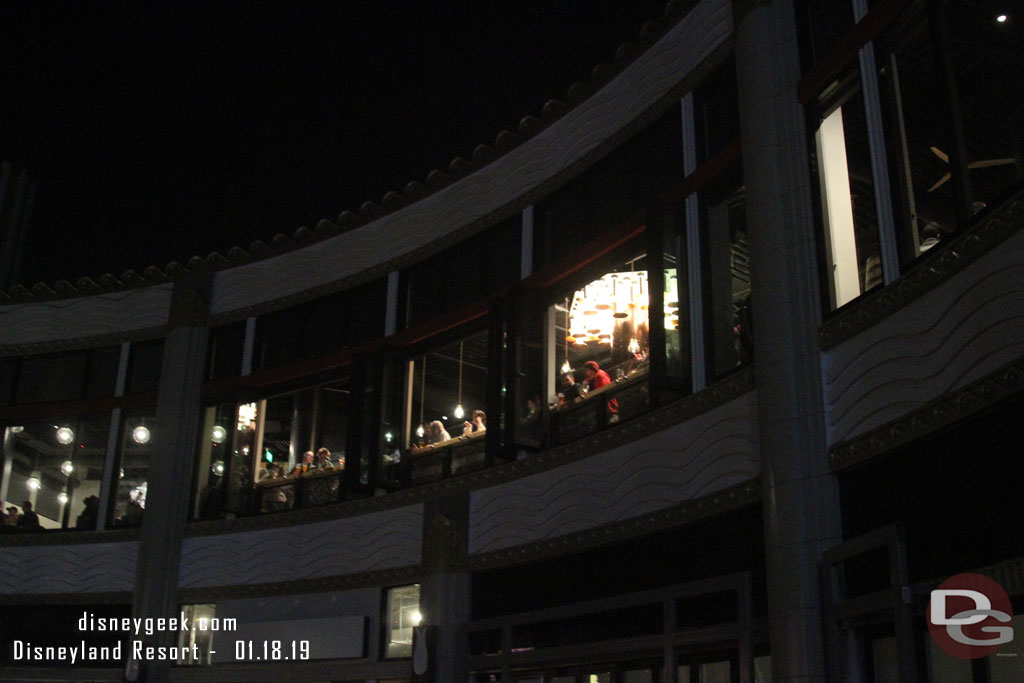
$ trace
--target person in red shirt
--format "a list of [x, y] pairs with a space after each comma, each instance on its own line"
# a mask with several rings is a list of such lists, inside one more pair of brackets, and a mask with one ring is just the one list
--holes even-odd
[[[584, 365], [584, 369], [585, 377], [584, 382], [591, 391], [601, 388], [612, 383], [609, 375], [594, 361], [587, 361]], [[618, 422], [618, 402], [616, 398], [610, 398], [607, 402], [607, 409], [609, 416], [609, 422]]]
[[589, 391], [595, 390], [611, 383], [610, 377], [605, 371], [601, 369], [598, 363], [594, 361], [588, 361], [584, 364], [585, 380]]

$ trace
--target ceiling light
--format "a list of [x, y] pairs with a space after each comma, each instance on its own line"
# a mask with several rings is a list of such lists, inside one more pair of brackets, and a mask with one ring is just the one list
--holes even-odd
[[143, 425], [141, 425], [132, 430], [132, 437], [135, 442], [139, 444], [145, 444], [149, 442], [151, 434], [149, 429]]
[[66, 476], [70, 476], [73, 471], [73, 465], [70, 460], [66, 460], [61, 464], [60, 469]]
[[67, 427], [61, 427], [56, 430], [56, 437], [58, 442], [63, 445], [67, 445], [72, 443], [75, 437], [74, 431]]

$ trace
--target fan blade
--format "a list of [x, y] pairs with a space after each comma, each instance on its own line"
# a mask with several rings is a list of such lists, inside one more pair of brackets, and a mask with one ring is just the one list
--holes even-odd
[[951, 178], [950, 173], [946, 173], [932, 186], [926, 191], [931, 192], [937, 189], [945, 183]]
[[949, 162], [949, 158], [947, 154], [946, 154], [938, 148], [934, 146], [931, 146], [930, 149], [935, 155], [943, 161], [947, 163]]
[[1012, 158], [1006, 159], [993, 159], [968, 163], [968, 168], [979, 168], [996, 166], [1001, 165], [1007, 165], [1016, 163], [1016, 159]]

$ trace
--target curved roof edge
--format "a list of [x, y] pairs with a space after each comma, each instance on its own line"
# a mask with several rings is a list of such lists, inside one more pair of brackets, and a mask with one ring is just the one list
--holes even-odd
[[447, 172], [434, 168], [422, 183], [413, 179], [400, 191], [386, 192], [380, 203], [365, 200], [356, 213], [345, 209], [334, 222], [322, 218], [313, 228], [301, 226], [290, 236], [278, 232], [268, 243], [257, 239], [246, 249], [235, 245], [226, 253], [212, 252], [205, 257], [194, 255], [184, 263], [172, 260], [162, 269], [151, 265], [141, 272], [126, 270], [120, 277], [107, 273], [96, 278], [80, 277], [73, 283], [63, 279], [51, 285], [40, 281], [30, 286], [18, 284], [7, 290], [0, 289], [0, 304], [25, 303], [92, 295], [170, 282], [190, 273], [221, 270], [277, 256], [361, 227], [437, 192], [486, 166], [539, 133], [582, 103], [621, 72], [656, 42], [696, 4], [693, 0], [668, 0], [661, 20], [650, 20], [642, 26], [636, 42], [622, 43], [616, 50], [613, 64], [599, 63], [592, 69], [589, 83], [575, 82], [568, 89], [564, 101], [550, 98], [543, 106], [540, 118], [530, 115], [521, 118], [515, 133], [506, 129], [498, 132], [493, 145], [479, 144], [474, 148], [471, 161], [457, 155], [451, 162]]

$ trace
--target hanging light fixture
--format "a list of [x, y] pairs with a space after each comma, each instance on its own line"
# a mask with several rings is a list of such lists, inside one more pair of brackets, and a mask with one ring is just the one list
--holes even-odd
[[67, 427], [59, 427], [56, 431], [56, 438], [59, 443], [63, 445], [68, 445], [72, 443], [75, 437], [73, 430]]
[[417, 436], [422, 439], [425, 435], [424, 418], [425, 377], [427, 357], [428, 356], [424, 355], [421, 376], [420, 408], [419, 415], [419, 425], [416, 431]]
[[569, 304], [567, 296], [565, 299], [565, 328], [566, 334], [564, 344], [565, 361], [561, 367], [561, 374], [568, 374], [572, 369], [569, 362], [568, 351], [569, 340], [575, 341], [575, 337], [569, 334], [570, 325]]
[[58, 503], [65, 506], [68, 502], [69, 498], [67, 492], [60, 492], [57, 496]]
[[72, 463], [70, 460], [66, 460], [61, 463], [60, 469], [65, 476], [70, 476], [74, 468]]
[[29, 490], [34, 491], [38, 491], [41, 487], [41, 481], [39, 477], [36, 473], [32, 473], [32, 474], [26, 481], [26, 486]]
[[458, 387], [458, 402], [453, 414], [458, 419], [462, 419], [465, 414], [461, 403], [463, 371], [463, 348], [464, 342], [460, 340], [459, 364]]
[[132, 430], [132, 438], [136, 443], [141, 445], [146, 444], [149, 442], [151, 434], [149, 429], [144, 425], [139, 425]]
[[223, 442], [225, 440], [227, 433], [225, 427], [218, 425], [214, 425], [211, 431], [211, 437], [213, 442], [218, 444]]

